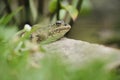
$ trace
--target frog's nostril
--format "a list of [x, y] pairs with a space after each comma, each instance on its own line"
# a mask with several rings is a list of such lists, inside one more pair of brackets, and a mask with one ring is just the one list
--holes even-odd
[[67, 26], [67, 24], [64, 24], [64, 26]]

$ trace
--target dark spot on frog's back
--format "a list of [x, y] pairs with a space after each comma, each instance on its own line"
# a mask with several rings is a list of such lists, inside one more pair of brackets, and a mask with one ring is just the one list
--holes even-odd
[[42, 42], [40, 41], [44, 40], [40, 35], [36, 35], [36, 39], [37, 43]]

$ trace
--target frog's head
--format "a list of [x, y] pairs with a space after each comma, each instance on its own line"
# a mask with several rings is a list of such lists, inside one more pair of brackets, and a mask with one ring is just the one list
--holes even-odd
[[61, 34], [61, 36], [68, 32], [70, 30], [71, 26], [68, 24], [64, 23], [64, 21], [56, 21], [56, 23], [50, 26], [51, 28], [49, 32], [49, 35], [54, 35], [52, 36], [59, 34], [57, 35]]

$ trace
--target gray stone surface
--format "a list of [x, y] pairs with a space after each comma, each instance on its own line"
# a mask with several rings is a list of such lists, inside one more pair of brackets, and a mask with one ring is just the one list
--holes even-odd
[[79, 64], [84, 63], [86, 62], [84, 61], [89, 61], [93, 59], [97, 59], [99, 58], [104, 59], [113, 58], [116, 62], [116, 60], [119, 61], [120, 55], [120, 50], [115, 49], [103, 46], [103, 45], [96, 44], [90, 43], [83, 41], [71, 39], [66, 38], [62, 38], [62, 39], [52, 43], [45, 45], [44, 47], [47, 51], [51, 53], [51, 52], [54, 53], [58, 52], [63, 55], [65, 59], [68, 59], [66, 60], [71, 62], [71, 63], [79, 65]]

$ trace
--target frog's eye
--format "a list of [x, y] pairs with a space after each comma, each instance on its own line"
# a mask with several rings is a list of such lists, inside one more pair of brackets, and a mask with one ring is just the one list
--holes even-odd
[[65, 21], [56, 21], [56, 25], [58, 26], [65, 23], [63, 22]]

